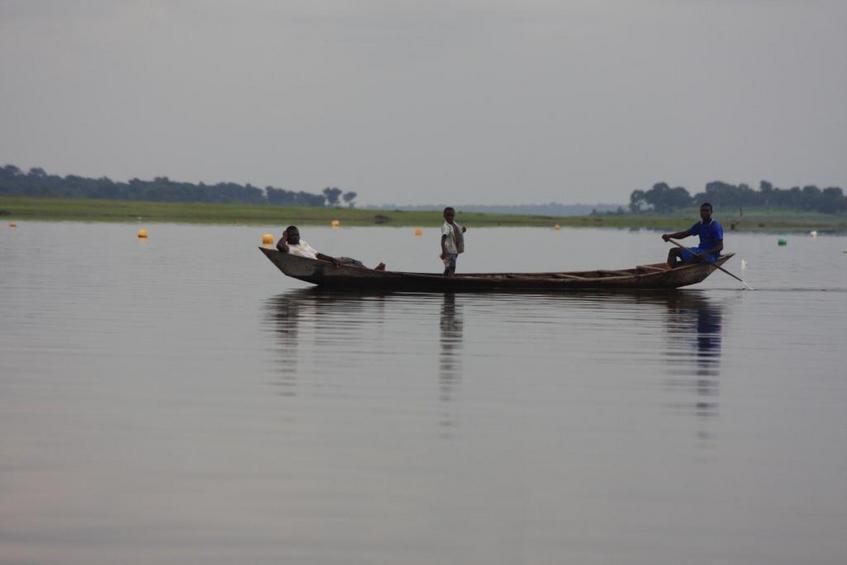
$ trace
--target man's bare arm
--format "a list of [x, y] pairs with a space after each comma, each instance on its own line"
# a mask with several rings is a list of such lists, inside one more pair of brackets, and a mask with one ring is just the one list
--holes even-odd
[[693, 234], [690, 229], [688, 230], [682, 231], [669, 234], [664, 234], [661, 236], [664, 241], [667, 241], [672, 238], [675, 239], [680, 239], [688, 237]]
[[287, 244], [287, 231], [284, 231], [281, 238], [279, 240], [276, 245], [276, 247], [280, 252], [287, 253], [289, 252], [289, 248]]

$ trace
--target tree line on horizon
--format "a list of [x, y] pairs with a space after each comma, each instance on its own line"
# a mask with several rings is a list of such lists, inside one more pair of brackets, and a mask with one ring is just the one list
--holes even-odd
[[87, 198], [164, 202], [235, 203], [300, 207], [333, 207], [345, 204], [351, 208], [355, 206], [356, 192], [343, 190], [336, 187], [327, 187], [321, 193], [287, 190], [270, 186], [261, 189], [248, 183], [244, 185], [228, 182], [212, 184], [173, 181], [166, 177], [157, 177], [152, 180], [142, 180], [135, 178], [127, 182], [113, 181], [107, 177], [90, 178], [73, 175], [62, 176], [49, 174], [41, 167], [33, 167], [27, 173], [13, 165], [0, 166], [0, 195], [11, 196]]
[[757, 191], [744, 183], [736, 185], [720, 181], [706, 183], [705, 190], [692, 196], [684, 187], [671, 187], [665, 182], [656, 183], [650, 190], [636, 190], [631, 193], [629, 207], [632, 213], [654, 212], [665, 213], [698, 205], [703, 202], [709, 202], [716, 207], [733, 208], [771, 208], [790, 209], [828, 213], [843, 213], [847, 211], [847, 198], [840, 187], [830, 187], [821, 189], [814, 185], [784, 189], [774, 187], [772, 183], [762, 180]]
[[[344, 205], [353, 208], [358, 193], [328, 186], [320, 193], [288, 190], [269, 186], [262, 189], [248, 183], [244, 185], [228, 182], [212, 184], [173, 181], [166, 177], [158, 177], [147, 181], [134, 178], [127, 182], [114, 181], [106, 177], [90, 178], [73, 175], [62, 176], [48, 174], [43, 168], [35, 167], [26, 172], [13, 165], [0, 166], [0, 195], [11, 196], [89, 198], [165, 202], [232, 203], [301, 207], [334, 207]], [[716, 180], [706, 184], [705, 191], [692, 195], [683, 187], [671, 187], [665, 182], [656, 183], [649, 190], [634, 190], [630, 196], [629, 211], [633, 213], [655, 212], [666, 213], [694, 206], [707, 200], [717, 207], [793, 209], [826, 213], [847, 213], [847, 198], [840, 187], [829, 187], [821, 189], [814, 185], [784, 189], [774, 187], [770, 182], [762, 180], [757, 191], [746, 184], [735, 185]]]

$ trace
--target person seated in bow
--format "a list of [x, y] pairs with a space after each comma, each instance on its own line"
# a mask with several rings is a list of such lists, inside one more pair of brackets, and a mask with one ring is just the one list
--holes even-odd
[[699, 246], [691, 249], [673, 248], [669, 250], [667, 262], [671, 269], [681, 264], [699, 261], [713, 263], [718, 259], [723, 248], [723, 229], [720, 223], [711, 217], [713, 209], [711, 203], [705, 202], [700, 206], [700, 214], [701, 220], [685, 231], [661, 235], [662, 239], [667, 242], [670, 238], [679, 239], [694, 235], [699, 235]]
[[[337, 267], [342, 266], [350, 266], [362, 268], [368, 268], [359, 261], [348, 257], [340, 257], [336, 258], [320, 253], [300, 237], [299, 229], [293, 225], [286, 228], [276, 246], [280, 252], [315, 260], [321, 260], [330, 262]], [[382, 262], [373, 270], [384, 271], [386, 267]]]

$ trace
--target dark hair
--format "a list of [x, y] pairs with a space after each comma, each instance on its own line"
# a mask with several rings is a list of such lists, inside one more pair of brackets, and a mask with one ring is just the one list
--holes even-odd
[[700, 207], [703, 208], [703, 207], [707, 207], [711, 210], [713, 210], [713, 208], [712, 204], [708, 202], [703, 202]]
[[445, 214], [449, 211], [451, 211], [455, 213], [455, 209], [453, 207], [449, 207], [449, 206], [444, 209], [443, 214]]
[[290, 225], [283, 231], [288, 232], [291, 230], [294, 230], [298, 232], [299, 234], [299, 229], [295, 226], [294, 225]]

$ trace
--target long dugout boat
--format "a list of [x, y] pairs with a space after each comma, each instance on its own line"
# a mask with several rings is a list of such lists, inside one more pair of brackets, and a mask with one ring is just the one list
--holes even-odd
[[305, 258], [271, 249], [259, 247], [263, 254], [287, 276], [325, 288], [340, 289], [374, 289], [379, 290], [439, 292], [531, 291], [604, 290], [643, 290], [672, 289], [699, 283], [732, 257], [733, 253], [724, 254], [714, 263], [691, 263], [671, 269], [664, 263], [643, 265], [627, 269], [566, 272], [512, 273], [467, 273], [446, 277], [440, 274], [376, 270], [348, 265], [337, 266], [330, 262]]

